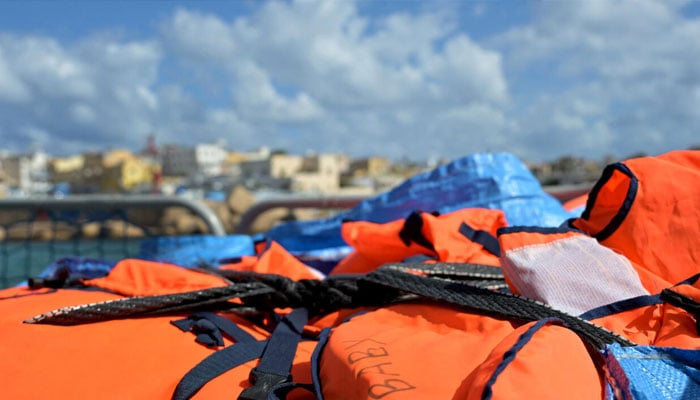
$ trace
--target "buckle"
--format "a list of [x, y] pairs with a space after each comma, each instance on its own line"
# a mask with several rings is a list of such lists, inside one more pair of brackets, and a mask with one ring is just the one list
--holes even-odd
[[291, 381], [291, 375], [284, 376], [258, 370], [257, 368], [250, 370], [249, 381], [253, 386], [244, 389], [238, 397], [239, 400], [268, 400], [268, 394], [278, 385]]

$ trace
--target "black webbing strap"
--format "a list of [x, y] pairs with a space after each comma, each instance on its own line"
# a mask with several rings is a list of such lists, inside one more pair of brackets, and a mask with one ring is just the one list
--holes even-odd
[[503, 290], [508, 291], [508, 287], [505, 281], [503, 270], [499, 267], [480, 264], [468, 263], [438, 262], [430, 263], [408, 262], [384, 264], [384, 267], [425, 276], [445, 279], [463, 282], [470, 285], [485, 288]]
[[230, 339], [237, 343], [256, 340], [252, 335], [244, 330], [235, 323], [227, 318], [212, 312], [196, 312], [184, 319], [172, 321], [169, 322], [184, 332], [193, 332], [196, 336], [196, 342], [200, 343], [208, 347], [224, 346], [223, 334]]
[[238, 398], [242, 400], [264, 400], [279, 387], [291, 381], [290, 372], [298, 344], [301, 338], [303, 328], [308, 318], [307, 310], [302, 309], [296, 309], [281, 319], [268, 340], [252, 341], [243, 341], [214, 352], [196, 365], [178, 382], [172, 400], [182, 400], [189, 399], [210, 381], [230, 370], [252, 360], [260, 359], [258, 366], [251, 370], [249, 378], [252, 386], [243, 390]]
[[456, 280], [471, 279], [488, 279], [504, 281], [504, 274], [502, 268], [488, 265], [471, 263], [439, 262], [424, 263], [418, 262], [414, 263], [410, 262], [402, 262], [398, 263], [388, 263], [383, 265], [384, 268], [388, 268], [406, 271], [420, 271], [421, 274], [427, 276], [442, 276], [447, 278]]
[[267, 343], [266, 341], [255, 341], [239, 343], [224, 348], [213, 353], [207, 357], [185, 374], [176, 387], [172, 397], [173, 400], [185, 400], [189, 399], [201, 389], [206, 383], [237, 366], [241, 365], [249, 361], [259, 358], [262, 354]]
[[459, 232], [471, 241], [479, 244], [486, 250], [495, 256], [500, 257], [501, 250], [500, 249], [500, 245], [497, 238], [489, 232], [482, 230], [477, 230], [473, 228], [464, 222], [463, 221], [459, 228]]
[[308, 320], [308, 311], [302, 308], [294, 310], [280, 321], [272, 333], [259, 363], [250, 373], [249, 380], [252, 386], [243, 390], [239, 396], [238, 400], [266, 400], [270, 394], [279, 386], [291, 381], [290, 373], [298, 345], [301, 338], [304, 326]]
[[[396, 299], [384, 295], [360, 290], [358, 283], [362, 275], [331, 276], [323, 280], [305, 280], [295, 281], [279, 275], [232, 271], [217, 271], [220, 275], [233, 282], [228, 286], [164, 295], [126, 298], [62, 308], [39, 315], [25, 321], [29, 323], [59, 325], [75, 325], [120, 319], [203, 311], [272, 311], [275, 307], [306, 308], [311, 315], [320, 315], [342, 308], [388, 304]], [[439, 262], [430, 264], [418, 263], [396, 263], [393, 267], [451, 280], [458, 280], [475, 286], [503, 290], [506, 286], [501, 269], [497, 267], [465, 263], [447, 263]], [[242, 299], [242, 305], [227, 301], [235, 298]]]
[[132, 297], [82, 305], [65, 307], [27, 319], [25, 323], [61, 325], [75, 325], [115, 319], [170, 314], [191, 310], [198, 307], [204, 307], [224, 303], [231, 299], [257, 296], [275, 292], [273, 288], [261, 282], [246, 282], [233, 285], [180, 293], [154, 296]]
[[401, 292], [415, 294], [425, 298], [460, 306], [479, 313], [496, 317], [523, 322], [537, 321], [546, 318], [557, 318], [561, 320], [571, 329], [598, 349], [604, 348], [607, 344], [618, 343], [624, 346], [630, 346], [635, 344], [616, 334], [589, 322], [550, 307], [542, 303], [521, 297], [454, 281], [424, 277], [401, 271], [391, 265], [387, 265], [365, 276], [364, 281], [391, 288]]

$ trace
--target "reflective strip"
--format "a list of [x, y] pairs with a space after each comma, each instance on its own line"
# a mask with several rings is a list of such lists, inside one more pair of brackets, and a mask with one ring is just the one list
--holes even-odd
[[595, 239], [581, 235], [563, 238], [544, 244], [530, 245], [506, 251], [502, 261], [504, 273], [517, 292], [526, 297], [538, 300], [571, 314], [578, 315], [595, 308], [629, 298], [650, 294], [643, 287], [636, 271], [626, 258], [599, 244]]

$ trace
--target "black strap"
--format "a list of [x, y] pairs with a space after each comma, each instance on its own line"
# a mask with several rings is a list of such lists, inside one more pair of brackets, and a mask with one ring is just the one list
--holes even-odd
[[251, 371], [249, 379], [252, 386], [243, 390], [239, 396], [238, 400], [266, 400], [270, 394], [279, 386], [291, 381], [290, 371], [303, 330], [304, 326], [308, 320], [308, 311], [302, 308], [294, 310], [283, 318], [274, 330], [265, 349], [258, 366]]
[[281, 319], [268, 340], [255, 341], [247, 340], [242, 341], [215, 352], [200, 362], [183, 377], [176, 387], [172, 400], [179, 400], [189, 399], [210, 381], [228, 371], [254, 359], [260, 358], [260, 364], [251, 371], [249, 379], [253, 386], [245, 389], [241, 392], [239, 399], [244, 400], [267, 399], [269, 394], [277, 390], [279, 386], [291, 382], [290, 372], [303, 329], [308, 317], [307, 311], [303, 309], [296, 309]]
[[482, 230], [477, 230], [473, 228], [464, 222], [463, 221], [459, 228], [459, 232], [471, 241], [480, 244], [486, 250], [495, 256], [500, 257], [501, 250], [500, 245], [497, 238], [490, 233], [486, 231]]
[[530, 299], [478, 287], [459, 282], [423, 277], [402, 271], [389, 264], [367, 275], [364, 280], [373, 284], [391, 288], [400, 292], [416, 294], [426, 298], [464, 307], [482, 314], [523, 322], [537, 321], [546, 318], [559, 318], [570, 328], [598, 349], [602, 349], [608, 344], [615, 342], [625, 346], [630, 346], [635, 344], [616, 334], [589, 322], [550, 307], [542, 303]]
[[61, 308], [29, 319], [23, 322], [28, 323], [59, 325], [75, 325], [124, 318], [171, 314], [224, 303], [229, 307], [236, 306], [227, 301], [234, 298], [244, 298], [273, 293], [275, 289], [261, 282], [245, 282], [223, 287], [219, 287], [188, 292], [155, 296], [133, 297], [102, 302]]
[[407, 262], [385, 264], [384, 267], [411, 273], [416, 273], [423, 276], [459, 281], [471, 285], [489, 289], [500, 290], [508, 292], [509, 290], [504, 278], [503, 270], [499, 267], [480, 264], [468, 263], [436, 262], [433, 263]]
[[251, 342], [238, 343], [224, 348], [213, 353], [200, 362], [185, 375], [178, 383], [172, 397], [173, 400], [186, 400], [191, 398], [195, 394], [207, 383], [215, 378], [232, 369], [249, 361], [259, 358], [262, 354], [267, 343], [266, 341], [255, 341]]
[[196, 336], [196, 341], [209, 347], [224, 346], [223, 336], [222, 333], [237, 343], [257, 340], [253, 336], [241, 328], [235, 323], [228, 319], [212, 312], [197, 312], [183, 319], [170, 322], [184, 332], [193, 332]]
[[410, 246], [412, 242], [422, 246], [432, 251], [435, 251], [433, 244], [423, 235], [422, 230], [423, 222], [422, 215], [423, 211], [413, 211], [405, 220], [402, 228], [399, 232], [399, 237], [406, 246]]

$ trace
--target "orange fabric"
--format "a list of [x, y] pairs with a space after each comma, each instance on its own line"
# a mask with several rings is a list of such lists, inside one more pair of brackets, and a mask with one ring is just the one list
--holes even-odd
[[642, 345], [652, 345], [656, 343], [659, 332], [662, 326], [665, 309], [663, 305], [651, 305], [621, 312], [592, 320], [597, 325], [619, 334], [637, 344]]
[[423, 212], [419, 214], [422, 221], [421, 234], [432, 244], [433, 249], [412, 242], [407, 246], [398, 235], [404, 226], [406, 220], [399, 220], [381, 224], [363, 221], [347, 222], [342, 225], [342, 236], [347, 243], [354, 248], [353, 252], [338, 263], [330, 274], [353, 273], [367, 273], [388, 262], [399, 262], [411, 256], [424, 255], [446, 262], [469, 262], [499, 266], [498, 258], [484, 249], [481, 244], [472, 242], [458, 231], [462, 223], [466, 223], [474, 229], [487, 231], [495, 237], [498, 229], [507, 225], [504, 214], [501, 210], [475, 209], [463, 209], [454, 212], [438, 216]]
[[[696, 241], [699, 231], [698, 218], [700, 211], [700, 166], [700, 151], [672, 151], [657, 157], [645, 157], [628, 160], [613, 169], [608, 179], [600, 181], [593, 190], [598, 192], [586, 218], [581, 217], [572, 222], [574, 226], [596, 236], [607, 230], [612, 230], [611, 235], [599, 239], [602, 244], [624, 255], [637, 266], [643, 283], [648, 290], [653, 293], [698, 273], [698, 263], [700, 259], [700, 248]], [[625, 201], [631, 202], [628, 212], [617, 227], [614, 226], [615, 219], [626, 206]], [[637, 193], [627, 199], [627, 194], [637, 182]], [[630, 169], [631, 177], [623, 168]]]
[[466, 223], [474, 229], [486, 231], [495, 238], [499, 229], [507, 225], [504, 212], [497, 210], [471, 208], [456, 211], [437, 217], [430, 214], [424, 214], [424, 235], [434, 245], [438, 261], [453, 262], [468, 262], [495, 266], [499, 266], [498, 257], [484, 249], [481, 244], [469, 241], [459, 230], [462, 223]]
[[[194, 342], [194, 334], [181, 332], [169, 322], [181, 317], [172, 316], [126, 319], [66, 327], [60, 326], [21, 324], [28, 318], [63, 306], [84, 304], [121, 298], [117, 295], [100, 291], [71, 290], [41, 291], [36, 292], [22, 288], [0, 291], [0, 329], [3, 333], [0, 355], [4, 361], [0, 366], [0, 373], [3, 377], [3, 398], [14, 399], [62, 398], [129, 399], [170, 399], [179, 380], [195, 365], [214, 351]], [[248, 386], [249, 370], [257, 364], [254, 360], [215, 379], [196, 395], [194, 399], [220, 399], [235, 396], [236, 391]], [[301, 345], [293, 371], [294, 377], [310, 383], [307, 365], [312, 343]], [[259, 339], [267, 337], [267, 333], [239, 317], [229, 316], [234, 322]]]
[[149, 296], [191, 291], [227, 285], [226, 281], [220, 277], [194, 269], [187, 269], [174, 265], [157, 262], [134, 259], [126, 259], [118, 263], [110, 272], [108, 276], [85, 281], [85, 285], [97, 287], [108, 290], [128, 296]]
[[697, 331], [695, 319], [686, 311], [668, 304], [661, 304], [641, 307], [599, 318], [592, 321], [600, 326], [620, 334], [637, 344], [685, 348], [686, 349], [700, 349], [700, 338]]
[[588, 198], [588, 193], [581, 195], [567, 201], [563, 203], [563, 208], [568, 211], [571, 211], [576, 209], [580, 207], [584, 207], [586, 205]]
[[498, 237], [502, 252], [524, 247], [529, 246], [545, 245], [554, 241], [580, 235], [580, 233], [573, 231], [551, 232], [534, 232], [526, 230], [521, 231], [513, 231], [506, 234], [502, 234]]
[[433, 251], [415, 243], [410, 243], [408, 246], [402, 242], [398, 235], [404, 224], [404, 219], [382, 224], [364, 221], [343, 222], [341, 229], [342, 238], [356, 250], [341, 260], [330, 273], [332, 274], [355, 273], [365, 273], [377, 268], [381, 264], [392, 261], [399, 261], [411, 256], [421, 254], [432, 256]]
[[[700, 349], [700, 340], [696, 323], [696, 318], [692, 316], [686, 311], [669, 304], [664, 304], [664, 311], [662, 315], [662, 324], [654, 344], [662, 346], [670, 346], [694, 349]], [[674, 286], [671, 290], [694, 300], [700, 303], [700, 283], [696, 282], [692, 284], [685, 284]]]
[[[513, 360], [497, 377], [491, 387], [492, 393], [491, 399], [583, 399], [602, 399], [604, 394], [603, 384], [584, 344], [575, 333], [563, 327], [552, 325], [548, 325], [535, 332], [529, 341], [517, 351]], [[464, 382], [467, 394], [458, 398], [471, 399], [482, 399], [484, 390], [508, 352], [512, 349], [520, 337], [534, 324], [534, 322], [518, 328], [496, 345], [487, 357]]]
[[[0, 372], [5, 378], [2, 397], [15, 399], [56, 398], [149, 399], [170, 398], [177, 384], [188, 371], [217, 349], [210, 349], [195, 342], [194, 334], [182, 332], [169, 322], [187, 315], [122, 319], [67, 327], [21, 323], [35, 316], [67, 306], [87, 304], [122, 298], [121, 294], [127, 296], [148, 296], [190, 291], [227, 285], [224, 279], [204, 272], [163, 263], [129, 259], [121, 261], [106, 277], [85, 281], [86, 285], [110, 291], [68, 289], [50, 290], [30, 290], [26, 288], [16, 288], [0, 291], [0, 328], [4, 332], [0, 355], [13, 361], [0, 364]], [[226, 268], [241, 268], [257, 272], [284, 274], [295, 279], [319, 279], [312, 271], [274, 242], [259, 258], [253, 257]], [[230, 397], [250, 385], [248, 381], [250, 371], [259, 361], [253, 360], [226, 373], [208, 383], [195, 395], [194, 399], [218, 399]], [[298, 347], [291, 373], [297, 383], [311, 383], [310, 357], [316, 345], [316, 341], [302, 341]], [[240, 317], [227, 317], [258, 339], [266, 339], [270, 333]], [[303, 399], [314, 398], [308, 391], [298, 390], [290, 394], [289, 399]], [[318, 323], [316, 329], [335, 322], [330, 316], [328, 322]], [[233, 344], [224, 337], [226, 346]]]
[[247, 271], [265, 274], [276, 274], [284, 276], [294, 280], [309, 279], [320, 279], [320, 275], [288, 252], [280, 245], [276, 242], [272, 242], [268, 248], [258, 257], [249, 256], [244, 258], [238, 263], [221, 266], [221, 269], [228, 270]]
[[463, 385], [463, 379], [486, 358], [492, 347], [514, 329], [510, 322], [483, 316], [458, 312], [448, 307], [419, 304], [405, 304], [386, 307], [357, 316], [333, 329], [329, 339], [320, 356], [320, 380], [324, 397], [328, 399], [443, 399], [462, 398], [468, 388]]

